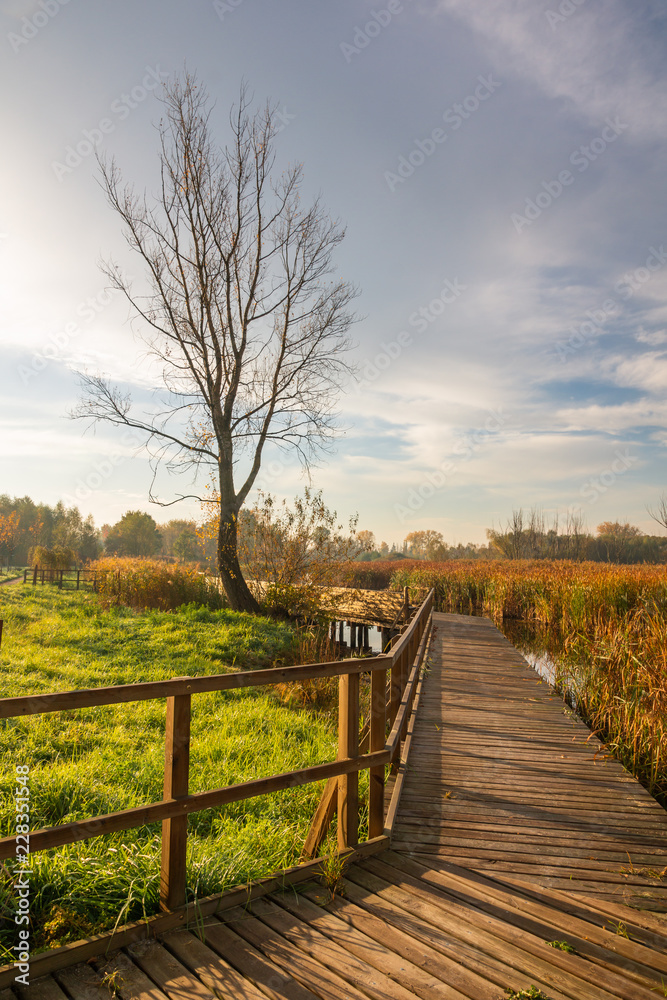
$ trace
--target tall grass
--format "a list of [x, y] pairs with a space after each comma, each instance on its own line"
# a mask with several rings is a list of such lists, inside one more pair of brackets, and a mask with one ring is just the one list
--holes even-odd
[[479, 562], [423, 563], [401, 566], [393, 572], [390, 584], [394, 590], [408, 585], [416, 594], [434, 588], [437, 609], [457, 613], [483, 613], [499, 621], [506, 618], [537, 621], [559, 626], [564, 629], [589, 628], [602, 623], [625, 620], [630, 612], [648, 603], [661, 615], [667, 610], [667, 578], [664, 567], [653, 565], [630, 566], [589, 562], [557, 561], [498, 560]]
[[667, 808], [667, 620], [665, 613], [648, 602], [635, 608], [623, 619], [596, 622], [590, 629], [567, 632], [564, 637], [562, 655], [557, 657], [557, 683], [594, 732], [600, 735], [609, 749], [648, 789]]
[[[5, 626], [0, 654], [0, 689], [5, 696], [220, 672], [294, 662], [296, 648], [291, 627], [254, 616], [190, 605], [171, 613], [134, 611], [122, 606], [102, 607], [96, 595], [20, 586], [0, 589]], [[162, 798], [165, 713], [164, 700], [0, 720], [0, 837], [13, 833], [15, 765], [29, 765], [32, 830], [119, 810]], [[156, 912], [159, 904], [160, 826], [155, 824], [32, 855], [31, 904], [34, 948], [55, 946]], [[305, 698], [294, 707], [268, 691], [252, 689], [199, 695], [193, 698], [190, 791], [197, 792], [336, 758], [335, 712]], [[310, 785], [200, 813], [189, 819], [188, 891], [190, 898], [206, 895], [251, 878], [261, 877], [297, 861], [322, 787]], [[16, 943], [13, 916], [15, 904], [11, 863], [0, 874], [0, 962], [12, 960], [8, 950]]]
[[226, 601], [212, 580], [192, 565], [181, 565], [146, 559], [122, 557], [106, 557], [90, 564], [90, 568], [96, 572], [97, 590], [102, 604], [107, 607], [120, 604], [137, 609], [151, 608], [164, 611], [173, 610], [185, 604], [195, 603], [218, 609], [226, 606]]

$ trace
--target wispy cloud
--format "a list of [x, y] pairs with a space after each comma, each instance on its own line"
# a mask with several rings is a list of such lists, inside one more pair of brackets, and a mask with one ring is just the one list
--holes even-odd
[[464, 21], [481, 37], [487, 40], [496, 62], [509, 72], [526, 77], [538, 84], [546, 96], [565, 100], [590, 122], [597, 123], [614, 114], [627, 115], [631, 134], [645, 139], [664, 135], [667, 118], [667, 83], [656, 75], [661, 56], [657, 48], [653, 50], [646, 33], [640, 34], [635, 41], [629, 28], [632, 23], [656, 16], [649, 5], [638, 0], [631, 7], [620, 0], [588, 0], [580, 5], [574, 14], [559, 24], [549, 19], [547, 11], [558, 11], [559, 3], [535, 4], [533, 0], [464, 0], [439, 0], [439, 9]]

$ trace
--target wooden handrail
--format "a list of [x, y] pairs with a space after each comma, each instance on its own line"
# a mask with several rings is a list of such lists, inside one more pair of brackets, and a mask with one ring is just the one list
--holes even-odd
[[[378, 837], [383, 824], [384, 768], [396, 757], [411, 707], [430, 628], [433, 596], [431, 591], [391, 652], [366, 659], [352, 658], [336, 662], [195, 677], [182, 677], [169, 680], [4, 699], [0, 700], [0, 719], [12, 717], [167, 697], [164, 794], [162, 801], [29, 833], [31, 853], [162, 820], [161, 907], [171, 911], [186, 905], [187, 816], [194, 812], [326, 779], [338, 777], [338, 844], [341, 851], [358, 843], [358, 772], [370, 768], [369, 838]], [[338, 760], [194, 794], [188, 792], [191, 699], [193, 694], [260, 686], [288, 681], [339, 676], [340, 703]], [[370, 752], [359, 753], [359, 673], [371, 673]], [[16, 848], [15, 837], [0, 839], [0, 860], [14, 856]], [[387, 669], [391, 668], [393, 698], [385, 709]]]
[[169, 680], [103, 687], [7, 698], [0, 700], [0, 719], [59, 711], [172, 697], [183, 695], [270, 685], [310, 679], [338, 676], [351, 673], [361, 673], [376, 669], [385, 669], [392, 653], [362, 659], [357, 658], [307, 665], [191, 677], [175, 678]]

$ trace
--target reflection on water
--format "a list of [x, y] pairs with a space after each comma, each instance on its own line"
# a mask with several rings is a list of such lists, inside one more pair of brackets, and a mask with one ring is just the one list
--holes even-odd
[[566, 702], [576, 710], [576, 698], [574, 692], [576, 673], [571, 664], [566, 664], [563, 656], [564, 646], [563, 637], [559, 628], [544, 623], [512, 620], [507, 619], [497, 626], [544, 680], [564, 694]]
[[[365, 651], [376, 655], [382, 653], [382, 632], [379, 627], [369, 626], [367, 637], [368, 641], [367, 645], [363, 647]], [[343, 633], [343, 639], [344, 643], [348, 648], [348, 652], [352, 649], [351, 640], [351, 629], [349, 625], [345, 623]], [[355, 641], [355, 649], [361, 648], [360, 639], [361, 626], [356, 628]], [[336, 632], [336, 636], [339, 637], [339, 626], [337, 625]]]

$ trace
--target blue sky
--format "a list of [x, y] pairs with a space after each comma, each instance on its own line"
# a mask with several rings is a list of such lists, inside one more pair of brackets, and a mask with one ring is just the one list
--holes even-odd
[[[116, 521], [126, 509], [145, 509], [158, 519], [199, 514], [197, 503], [161, 510], [148, 502], [151, 473], [141, 443], [101, 426], [93, 433], [66, 415], [77, 399], [76, 369], [99, 371], [144, 397], [154, 378], [124, 304], [106, 291], [98, 260], [113, 255], [140, 278], [99, 186], [94, 155], [68, 155], [87, 138], [117, 158], [126, 178], [151, 192], [156, 166], [157, 82], [186, 67], [197, 72], [216, 102], [214, 120], [221, 145], [227, 140], [227, 114], [245, 77], [259, 101], [278, 101], [285, 126], [277, 140], [280, 161], [304, 163], [306, 193], [317, 194], [348, 229], [335, 261], [341, 276], [361, 286], [355, 355], [360, 377], [340, 399], [342, 434], [313, 479], [342, 517], [358, 511], [359, 525], [391, 543], [420, 528], [440, 529], [448, 542], [485, 539], [485, 528], [504, 523], [514, 507], [539, 505], [548, 517], [581, 509], [589, 527], [616, 518], [658, 531], [645, 510], [666, 488], [667, 407], [666, 10], [658, 0], [340, 0], [326, 5], [298, 0], [195, 0], [191, 3], [1, 0], [3, 179], [0, 214], [1, 492], [76, 503], [99, 523]], [[305, 485], [296, 460], [271, 455], [261, 482], [279, 495], [292, 496]], [[163, 498], [190, 491], [190, 482], [159, 478]]]

